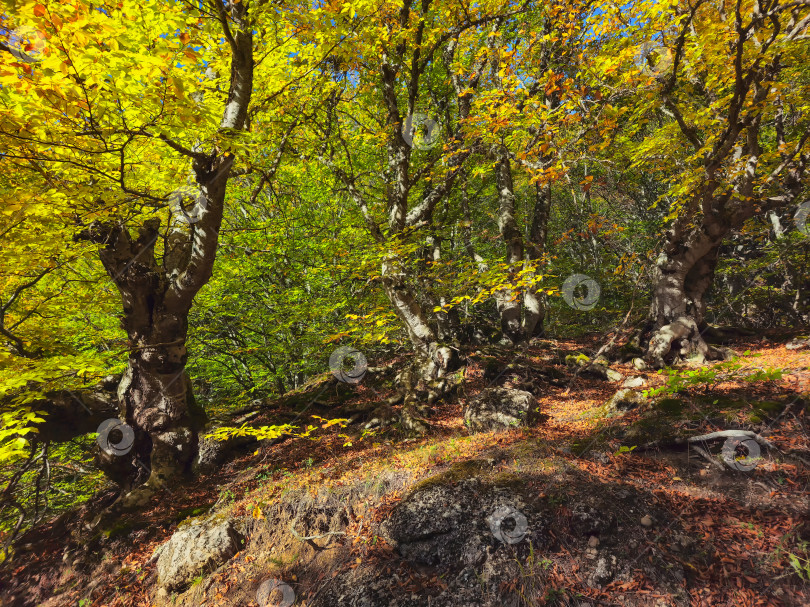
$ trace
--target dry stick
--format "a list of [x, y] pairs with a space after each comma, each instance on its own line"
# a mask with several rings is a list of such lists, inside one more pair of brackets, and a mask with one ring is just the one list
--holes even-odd
[[705, 450], [701, 447], [697, 445], [691, 445], [691, 449], [692, 448], [705, 459], [720, 470], [723, 471], [725, 470], [725, 466], [719, 462], [713, 457]]
[[301, 541], [309, 541], [317, 539], [321, 539], [327, 537], [335, 535], [347, 535], [346, 532], [338, 531], [328, 532], [323, 534], [308, 536], [300, 536], [294, 528], [295, 521], [292, 521], [290, 525], [290, 530], [295, 538]]
[[42, 452], [35, 456], [37, 450], [32, 446], [28, 459], [21, 469], [14, 474], [3, 491], [0, 495], [0, 510], [9, 505], [16, 507], [21, 513], [17, 523], [6, 539], [3, 546], [4, 558], [8, 558], [8, 552], [15, 540], [18, 539], [18, 535], [24, 521], [27, 516], [27, 512], [13, 497], [14, 491], [22, 477], [42, 456]]
[[10, 505], [15, 507], [20, 511], [20, 515], [14, 528], [9, 535], [9, 536], [3, 547], [4, 560], [9, 558], [9, 550], [17, 536], [27, 515], [27, 514], [23, 507], [16, 500], [9, 500], [2, 506]]

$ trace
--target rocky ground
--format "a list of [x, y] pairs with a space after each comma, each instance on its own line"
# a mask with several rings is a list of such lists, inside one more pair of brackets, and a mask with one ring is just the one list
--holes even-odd
[[[428, 436], [404, 440], [394, 427], [363, 428], [377, 418], [391, 418], [376, 406], [390, 395], [384, 381], [370, 380], [349, 388], [323, 380], [281, 403], [272, 401], [248, 416], [252, 424], [288, 422], [282, 411], [293, 405], [301, 422], [314, 413], [324, 418], [351, 417], [353, 425], [328, 427], [312, 437], [245, 445], [236, 457], [211, 465], [197, 483], [167, 488], [145, 511], [130, 514], [105, 529], [88, 530], [90, 511], [70, 512], [25, 536], [12, 563], [0, 571], [1, 604], [10, 606], [133, 607], [137, 606], [362, 607], [577, 605], [581, 606], [810, 605], [809, 579], [799, 572], [810, 557], [810, 440], [810, 349], [786, 347], [795, 342], [761, 340], [731, 344], [740, 355], [733, 365], [681, 369], [680, 381], [646, 370], [637, 360], [600, 369], [580, 363], [600, 345], [595, 341], [539, 342], [518, 357], [495, 348], [470, 354], [464, 381], [450, 399], [434, 407]], [[746, 431], [737, 438], [724, 435], [688, 440], [727, 430]]]

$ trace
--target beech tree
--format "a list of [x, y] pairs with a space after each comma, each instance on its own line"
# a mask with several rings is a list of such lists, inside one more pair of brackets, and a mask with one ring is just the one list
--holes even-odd
[[[806, 65], [810, 11], [806, 4], [775, 1], [738, 0], [732, 3], [702, 0], [690, 4], [674, 3], [664, 10], [657, 4], [644, 2], [608, 11], [599, 32], [623, 31], [602, 60], [597, 74], [607, 91], [620, 89], [615, 98], [632, 95], [629, 103], [616, 103], [617, 114], [631, 126], [618, 140], [629, 146], [629, 156], [635, 165], [664, 175], [670, 186], [666, 196], [670, 199], [669, 227], [656, 266], [649, 320], [646, 357], [658, 368], [674, 358], [696, 354], [708, 359], [719, 355], [704, 342], [706, 301], [722, 241], [752, 217], [796, 204], [805, 190], [810, 148], [810, 122]], [[632, 134], [645, 134], [640, 144]], [[620, 25], [645, 22], [645, 27]]]
[[[416, 291], [417, 282], [404, 261], [413, 253], [407, 249], [407, 237], [419, 230], [427, 232], [429, 259], [436, 262], [442, 258], [441, 242], [433, 233], [436, 208], [448, 199], [473, 149], [475, 133], [469, 133], [465, 123], [470, 116], [471, 104], [488, 63], [487, 36], [496, 35], [505, 16], [520, 10], [501, 2], [467, 3], [463, 7], [427, 0], [416, 6], [409, 3], [383, 5], [353, 41], [344, 45], [342, 54], [336, 61], [336, 73], [343, 73], [313, 124], [316, 138], [324, 142], [316, 153], [321, 162], [331, 170], [341, 188], [357, 206], [372, 237], [383, 252], [380, 264], [380, 282], [392, 307], [407, 333], [420, 362], [419, 379], [438, 379], [457, 366], [457, 352], [439, 337], [439, 327], [443, 322]], [[403, 426], [419, 432], [425, 428], [410, 404], [403, 410]], [[379, 112], [368, 112], [368, 106], [354, 104], [358, 93], [371, 104], [378, 104]], [[431, 101], [447, 97], [450, 90], [455, 102], [440, 108]], [[419, 137], [430, 137], [429, 145], [421, 146]], [[346, 74], [358, 77], [357, 88]], [[371, 37], [375, 42], [363, 47]]]
[[[542, 333], [545, 308], [542, 279], [552, 201], [552, 186], [564, 185], [570, 178], [567, 172], [582, 159], [586, 132], [595, 128], [591, 116], [596, 100], [589, 99], [587, 88], [578, 72], [583, 66], [580, 59], [588, 46], [584, 26], [592, 10], [590, 2], [562, 3], [553, 2], [531, 8], [526, 15], [510, 24], [499, 45], [490, 44], [490, 85], [476, 113], [484, 122], [482, 147], [493, 168], [499, 229], [506, 251], [505, 260], [510, 268], [509, 281], [495, 294], [503, 337], [514, 343], [524, 342]], [[519, 186], [530, 202], [523, 218], [518, 215], [516, 201]]]
[[[256, 155], [245, 132], [264, 119], [261, 112], [278, 104], [290, 83], [283, 74], [297, 43], [290, 38], [296, 16], [293, 10], [283, 13], [262, 3], [212, 2], [193, 6], [176, 2], [155, 3], [145, 7], [131, 1], [108, 6], [102, 12], [90, 3], [38, 3], [30, 14], [15, 15], [1, 50], [9, 59], [0, 73], [4, 109], [0, 117], [4, 170], [35, 175], [39, 189], [18, 211], [20, 223], [29, 223], [48, 211], [55, 218], [73, 218], [73, 238], [79, 243], [91, 243], [121, 298], [121, 325], [127, 335], [128, 363], [117, 392], [122, 419], [135, 430], [136, 442], [130, 457], [150, 471], [145, 486], [128, 499], [135, 501], [188, 472], [206, 414], [195, 403], [186, 370], [189, 312], [196, 294], [212, 276], [229, 181], [233, 174], [250, 172], [264, 166], [265, 154]], [[307, 74], [310, 53], [298, 49], [298, 75]], [[271, 147], [278, 129], [269, 125], [261, 133]], [[261, 83], [263, 95], [251, 110], [254, 88]]]

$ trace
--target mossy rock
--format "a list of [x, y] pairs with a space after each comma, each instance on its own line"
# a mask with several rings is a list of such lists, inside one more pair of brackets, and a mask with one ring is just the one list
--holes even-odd
[[655, 409], [662, 412], [667, 415], [672, 416], [677, 416], [681, 414], [687, 404], [682, 399], [670, 398], [664, 398], [657, 401], [654, 406]]
[[633, 445], [648, 445], [658, 443], [665, 443], [672, 442], [678, 435], [670, 420], [664, 418], [658, 417], [648, 417], [641, 420], [627, 428], [622, 440], [628, 444]]
[[192, 524], [197, 523], [204, 522], [207, 524], [215, 525], [233, 517], [226, 508], [209, 517], [208, 512], [210, 510], [210, 506], [203, 512], [205, 513], [195, 516], [190, 515], [179, 522], [177, 528], [178, 530]]
[[409, 492], [410, 495], [433, 487], [445, 485], [455, 485], [462, 481], [470, 478], [482, 476], [487, 470], [491, 469], [489, 463], [483, 460], [474, 459], [456, 463], [450, 466], [450, 468], [438, 474], [429, 477], [416, 483]]
[[487, 480], [487, 484], [496, 487], [519, 489], [526, 486], [527, 482], [525, 478], [517, 473], [509, 472], [502, 472], [493, 476]]
[[591, 361], [589, 357], [581, 353], [576, 354], [578, 355], [566, 355], [565, 360], [566, 365], [573, 367], [583, 367], [591, 363]]
[[109, 539], [128, 536], [131, 532], [147, 528], [149, 526], [146, 521], [138, 520], [131, 520], [119, 519], [110, 527], [102, 530], [102, 534]]
[[180, 511], [174, 516], [173, 520], [178, 523], [182, 521], [191, 517], [198, 517], [208, 512], [214, 504], [207, 504], [209, 505], [197, 506], [184, 509]]

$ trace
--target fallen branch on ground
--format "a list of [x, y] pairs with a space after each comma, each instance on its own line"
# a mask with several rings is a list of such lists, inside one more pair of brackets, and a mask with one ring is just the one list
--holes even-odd
[[724, 430], [702, 435], [688, 438], [688, 442], [692, 443], [697, 442], [722, 438], [744, 436], [753, 439], [758, 443], [771, 449], [779, 450], [778, 448], [766, 439], [751, 431], [741, 430]]

